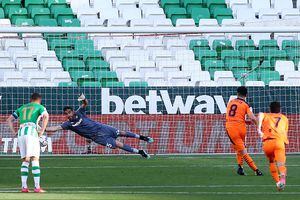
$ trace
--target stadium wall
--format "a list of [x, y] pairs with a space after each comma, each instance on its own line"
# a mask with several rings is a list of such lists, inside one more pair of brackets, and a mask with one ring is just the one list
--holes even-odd
[[[50, 125], [63, 123], [62, 108], [67, 105], [78, 107], [77, 97], [81, 92], [85, 93], [90, 102], [88, 114], [95, 120], [126, 130], [153, 136], [155, 140], [154, 144], [149, 145], [132, 140], [128, 140], [131, 145], [143, 147], [153, 154], [180, 154], [201, 153], [205, 154], [222, 153], [232, 153], [229, 140], [226, 135], [224, 128], [225, 118], [224, 114], [228, 100], [234, 96], [236, 88], [230, 87], [217, 87], [212, 88], [194, 87], [148, 88], [108, 88], [0, 88], [0, 155], [10, 155], [16, 153], [16, 141], [12, 137], [4, 120], [19, 106], [27, 102], [31, 93], [35, 91], [41, 93], [44, 99], [43, 103], [51, 114]], [[271, 101], [276, 100], [282, 102], [283, 113], [287, 114], [290, 120], [290, 129], [289, 134], [290, 144], [287, 148], [288, 153], [300, 152], [300, 138], [298, 130], [300, 120], [299, 111], [299, 96], [300, 88], [288, 87], [271, 88], [266, 87], [260, 88], [249, 88], [249, 96], [248, 101], [252, 106], [255, 113], [266, 112]], [[90, 144], [82, 138], [71, 132], [62, 131], [47, 135], [52, 139], [50, 153], [57, 155], [62, 154], [85, 154], [90, 145], [92, 154], [119, 154], [123, 151], [106, 149], [95, 144]], [[261, 142], [257, 135], [254, 126], [249, 126], [249, 133], [247, 139], [248, 150], [253, 153], [261, 153]]]

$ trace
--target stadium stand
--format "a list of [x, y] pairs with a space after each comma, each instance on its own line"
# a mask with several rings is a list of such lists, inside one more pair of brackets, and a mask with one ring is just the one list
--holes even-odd
[[[244, 84], [249, 85], [272, 85], [273, 81], [287, 82], [295, 85], [299, 78], [291, 76], [291, 72], [298, 70], [298, 64], [300, 60], [300, 46], [298, 35], [276, 33], [272, 35], [268, 33], [258, 34], [246, 34], [238, 33], [190, 35], [134, 37], [130, 35], [117, 36], [93, 34], [27, 34], [19, 35], [8, 33], [2, 33], [0, 58], [1, 86], [16, 86], [20, 84], [47, 86], [68, 86], [72, 87], [81, 86], [105, 87], [142, 86], [193, 86], [198, 85], [209, 86], [213, 85], [234, 86]], [[283, 26], [297, 24], [300, 17], [299, 9], [293, 7], [293, 2], [284, 0], [253, 0], [249, 2], [244, 0], [113, 0], [90, 1], [86, 0], [24, 0], [1, 0], [0, 21], [1, 26], [23, 26], [106, 27], [193, 27], [198, 26], [204, 29], [208, 27], [220, 27], [265, 26], [278, 24]], [[11, 72], [17, 72], [16, 81], [10, 81]]]

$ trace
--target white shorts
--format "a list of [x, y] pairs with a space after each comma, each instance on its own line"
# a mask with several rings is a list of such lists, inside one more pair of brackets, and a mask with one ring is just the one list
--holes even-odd
[[23, 135], [18, 137], [18, 144], [20, 152], [21, 158], [30, 157], [35, 157], [39, 158], [40, 154], [40, 143], [38, 137], [37, 137], [30, 135]]

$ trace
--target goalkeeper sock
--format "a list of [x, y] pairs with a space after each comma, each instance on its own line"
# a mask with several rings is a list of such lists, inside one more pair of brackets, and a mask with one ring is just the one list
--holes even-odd
[[133, 153], [137, 153], [140, 151], [138, 149], [134, 148], [133, 148], [130, 146], [126, 144], [125, 143], [121, 149], [123, 149], [125, 151]]
[[32, 173], [34, 177], [35, 188], [40, 188], [40, 170], [39, 161], [32, 161]]
[[276, 183], [279, 182], [279, 176], [277, 167], [275, 162], [273, 162], [269, 164], [270, 172], [273, 178]]
[[139, 140], [140, 136], [140, 135], [133, 133], [129, 131], [126, 131], [125, 133], [125, 137], [134, 138], [138, 138]]
[[29, 162], [24, 161], [21, 166], [21, 176], [22, 188], [28, 188], [27, 183], [28, 175], [29, 171], [28, 167], [29, 169]]

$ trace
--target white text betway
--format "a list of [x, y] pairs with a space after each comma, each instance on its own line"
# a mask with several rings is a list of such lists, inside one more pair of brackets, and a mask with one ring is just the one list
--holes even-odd
[[[110, 88], [103, 88], [101, 91], [101, 100], [102, 114], [164, 114], [205, 114], [226, 113], [226, 104], [223, 97], [220, 95], [208, 96], [210, 95], [176, 95], [174, 99], [171, 99], [168, 90], [149, 90], [148, 94], [145, 98], [138, 95], [134, 95], [130, 96], [126, 99], [122, 99], [121, 97], [114, 95], [110, 94]], [[165, 113], [158, 109], [158, 103], [163, 103]], [[229, 100], [236, 97], [237, 96], [231, 96]], [[114, 107], [111, 107], [111, 103], [115, 105]], [[215, 105], [217, 105], [217, 110], [215, 109]]]

